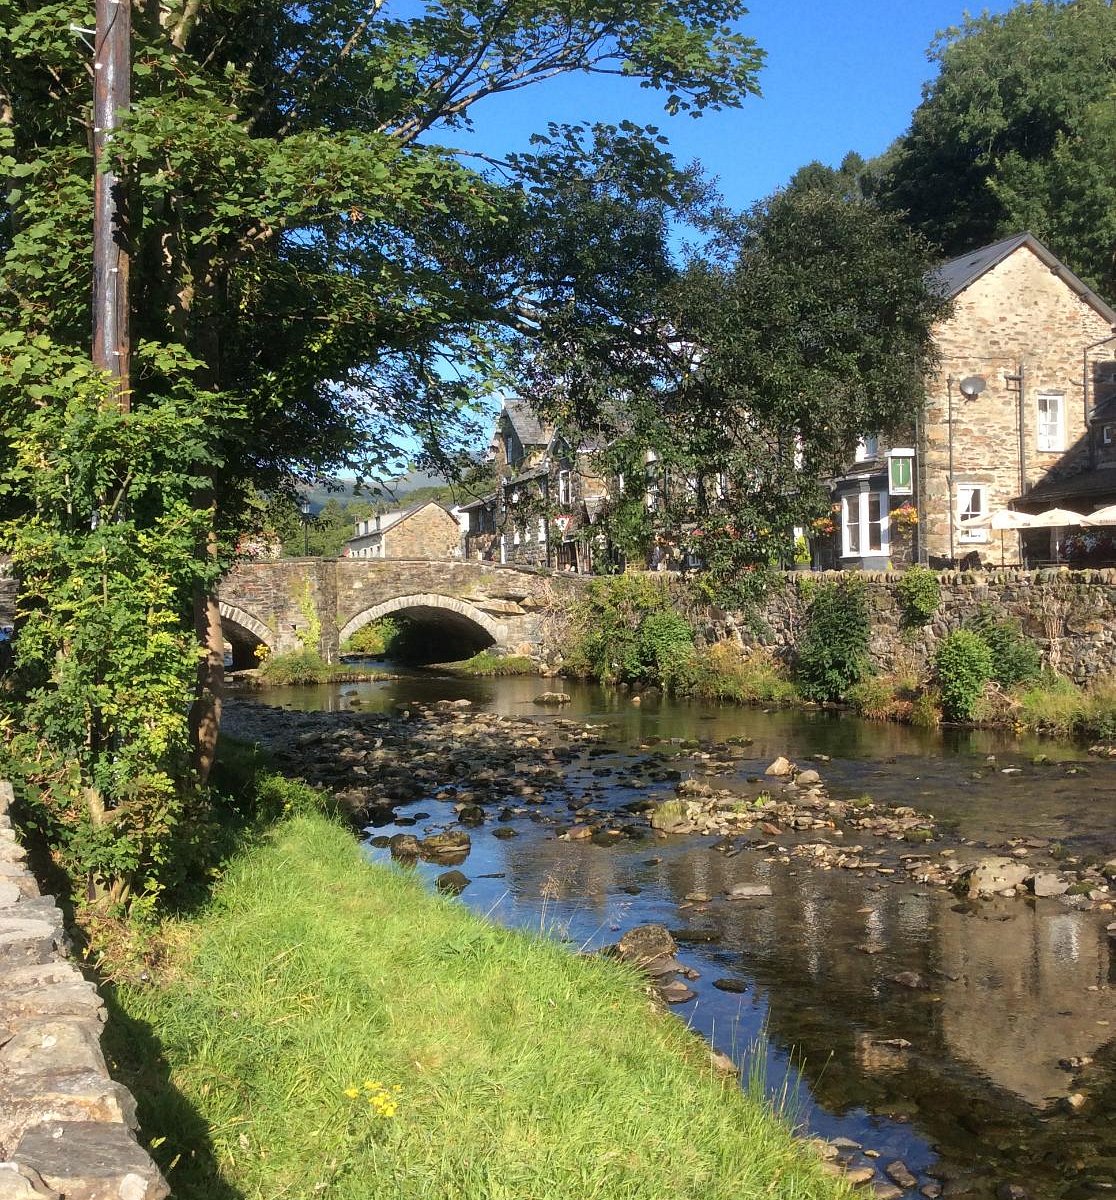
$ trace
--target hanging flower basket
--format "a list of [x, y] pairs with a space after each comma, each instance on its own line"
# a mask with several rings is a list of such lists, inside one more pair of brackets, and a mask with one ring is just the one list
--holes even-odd
[[892, 512], [891, 516], [897, 529], [902, 530], [913, 530], [919, 524], [919, 517], [917, 509], [910, 502], [906, 502]]

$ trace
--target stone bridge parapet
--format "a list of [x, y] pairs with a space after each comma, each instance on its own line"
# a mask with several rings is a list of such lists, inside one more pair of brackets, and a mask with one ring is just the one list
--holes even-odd
[[584, 578], [489, 564], [447, 560], [369, 559], [304, 559], [241, 563], [222, 581], [220, 592], [221, 612], [237, 665], [246, 665], [244, 650], [261, 643], [277, 654], [307, 647], [316, 649], [326, 661], [337, 661], [340, 645], [366, 623], [398, 613], [418, 622], [450, 628], [503, 651], [544, 657], [557, 648], [571, 596], [586, 584]]

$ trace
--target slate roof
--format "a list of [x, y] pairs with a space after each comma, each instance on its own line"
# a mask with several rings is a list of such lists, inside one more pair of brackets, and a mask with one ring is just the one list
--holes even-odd
[[1067, 477], [1046, 480], [1036, 485], [1012, 503], [1023, 509], [1039, 506], [1060, 505], [1066, 501], [1069, 507], [1079, 509], [1086, 500], [1096, 506], [1106, 502], [1116, 502], [1116, 469], [1110, 466], [1089, 469]]
[[1109, 324], [1116, 325], [1116, 311], [1082, 281], [1036, 238], [1027, 231], [969, 252], [949, 260], [929, 273], [929, 283], [947, 299], [953, 299], [978, 279], [1003, 261], [1019, 248], [1026, 246], [1056, 275], [1084, 300], [1100, 313]]
[[504, 411], [513, 426], [521, 444], [525, 447], [530, 446], [546, 446], [551, 440], [552, 432], [542, 422], [527, 401], [520, 398], [504, 400]]

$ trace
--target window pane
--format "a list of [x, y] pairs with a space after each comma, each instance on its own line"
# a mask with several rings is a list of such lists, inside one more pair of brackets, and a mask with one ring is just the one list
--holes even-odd
[[881, 551], [883, 546], [882, 525], [883, 506], [881, 493], [874, 492], [867, 495], [868, 551]]
[[860, 554], [859, 495], [844, 497], [842, 515], [846, 553], [851, 554]]

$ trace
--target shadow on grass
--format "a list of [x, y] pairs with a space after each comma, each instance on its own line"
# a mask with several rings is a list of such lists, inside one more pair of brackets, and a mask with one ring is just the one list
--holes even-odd
[[160, 1043], [149, 1024], [129, 1015], [121, 1006], [111, 984], [101, 988], [109, 1016], [101, 1041], [113, 1078], [127, 1086], [137, 1102], [138, 1118], [144, 1142], [170, 1184], [175, 1200], [244, 1200], [244, 1194], [223, 1177], [205, 1119], [171, 1081], [169, 1066]]

